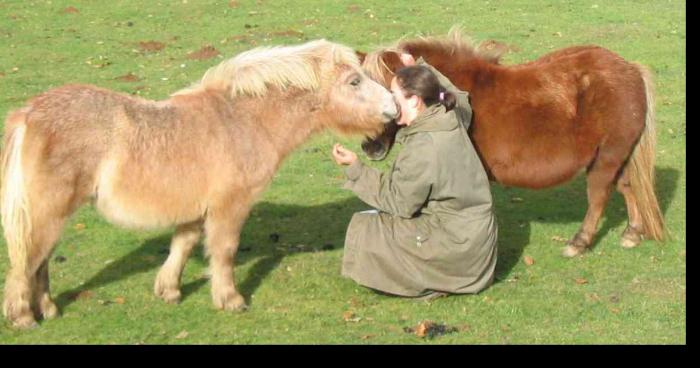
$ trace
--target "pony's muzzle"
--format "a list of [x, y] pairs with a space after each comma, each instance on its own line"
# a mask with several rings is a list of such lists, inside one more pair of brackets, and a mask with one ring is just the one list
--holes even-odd
[[389, 94], [389, 97], [384, 99], [383, 106], [383, 116], [386, 118], [385, 123], [389, 123], [398, 118], [400, 114], [400, 109], [398, 104], [394, 99], [393, 95]]

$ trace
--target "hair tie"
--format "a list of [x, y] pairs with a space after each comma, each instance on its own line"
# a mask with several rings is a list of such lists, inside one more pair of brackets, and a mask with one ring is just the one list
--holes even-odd
[[444, 92], [440, 92], [439, 99], [440, 101], [444, 101]]

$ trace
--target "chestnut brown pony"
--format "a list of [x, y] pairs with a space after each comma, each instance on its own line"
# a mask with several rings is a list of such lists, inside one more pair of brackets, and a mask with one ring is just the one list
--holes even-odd
[[[662, 240], [665, 234], [664, 223], [655, 193], [655, 135], [654, 96], [650, 72], [643, 66], [626, 61], [611, 51], [595, 46], [575, 46], [552, 52], [532, 62], [508, 66], [499, 64], [500, 57], [508, 48], [492, 41], [475, 45], [458, 30], [453, 28], [446, 37], [427, 37], [403, 40], [392, 46], [377, 50], [366, 55], [362, 65], [374, 79], [388, 87], [395, 71], [403, 66], [398, 54], [409, 53], [416, 59], [421, 57], [447, 77], [460, 89], [469, 92], [473, 111], [473, 120], [469, 133], [491, 180], [509, 186], [537, 189], [552, 187], [567, 182], [584, 169], [587, 175], [588, 209], [580, 229], [564, 250], [563, 255], [571, 257], [580, 254], [590, 246], [599, 221], [614, 186], [624, 197], [630, 220], [622, 236], [621, 245], [628, 248], [639, 244], [643, 235], [651, 239]], [[392, 123], [380, 137], [363, 141], [363, 149], [371, 159], [383, 159], [392, 146], [398, 126]]]
[[156, 295], [173, 304], [180, 299], [180, 278], [188, 256], [204, 231], [206, 235], [206, 248], [210, 261], [212, 299], [215, 307], [226, 310], [246, 309], [245, 300], [234, 285], [233, 272], [241, 229], [255, 200], [270, 181], [284, 158], [312, 134], [328, 128], [344, 133], [377, 135], [397, 114], [395, 102], [389, 91], [369, 78], [361, 69], [359, 60], [352, 49], [322, 39], [295, 46], [259, 48], [245, 52], [210, 69], [198, 83], [162, 101], [150, 101], [91, 86], [69, 85], [50, 90], [30, 100], [26, 106], [10, 113], [6, 121], [2, 159], [1, 215], [11, 266], [6, 279], [3, 309], [5, 316], [17, 327], [28, 327], [36, 324], [33, 312], [45, 318], [55, 317], [58, 312], [49, 292], [48, 260], [67, 218], [80, 206], [92, 200], [100, 213], [113, 223], [134, 228], [176, 227], [169, 256], [157, 276], [154, 289]]

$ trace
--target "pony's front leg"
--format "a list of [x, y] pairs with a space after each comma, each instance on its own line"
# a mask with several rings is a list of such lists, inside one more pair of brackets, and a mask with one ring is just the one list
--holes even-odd
[[247, 309], [244, 297], [237, 291], [234, 282], [234, 260], [239, 244], [240, 232], [249, 211], [249, 205], [233, 204], [231, 208], [223, 210], [214, 210], [209, 212], [206, 221], [207, 251], [210, 256], [210, 266], [212, 287], [211, 291], [214, 306], [219, 309], [238, 311]]
[[170, 253], [166, 261], [159, 272], [155, 282], [154, 289], [155, 294], [169, 303], [179, 303], [181, 297], [180, 286], [180, 280], [184, 267], [191, 252], [200, 238], [202, 231], [202, 222], [198, 221], [177, 226], [171, 242]]

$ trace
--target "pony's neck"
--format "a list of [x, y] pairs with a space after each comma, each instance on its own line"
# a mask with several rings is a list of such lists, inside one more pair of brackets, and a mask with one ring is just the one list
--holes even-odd
[[318, 98], [312, 93], [291, 89], [287, 91], [270, 91], [263, 99], [264, 103], [259, 107], [261, 99], [245, 98], [238, 102], [234, 102], [236, 109], [248, 107], [257, 112], [257, 124], [265, 130], [278, 155], [280, 162], [285, 158], [295, 149], [301, 145], [315, 133], [320, 132], [324, 127], [323, 119]]
[[456, 86], [462, 90], [468, 91], [471, 95], [478, 94], [479, 90], [488, 86], [494, 74], [498, 73], [499, 65], [493, 64], [478, 58], [474, 58], [461, 62], [452, 63], [449, 59], [441, 58], [436, 58], [433, 60], [426, 59], [427, 62], [438, 70]]

